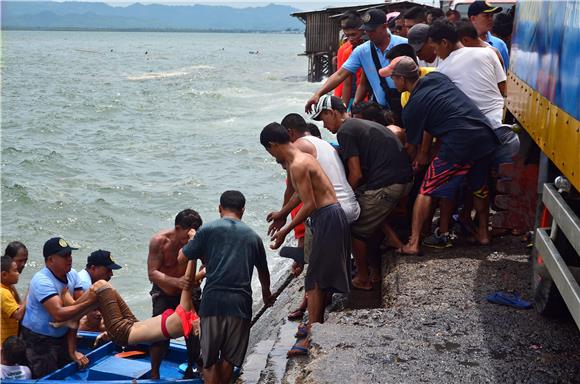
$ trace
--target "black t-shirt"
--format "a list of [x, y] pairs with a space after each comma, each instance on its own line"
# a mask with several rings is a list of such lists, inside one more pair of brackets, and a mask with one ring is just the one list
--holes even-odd
[[241, 221], [228, 218], [223, 218], [204, 225], [197, 233], [194, 239], [189, 241], [182, 250], [187, 259], [199, 259], [203, 261], [206, 267], [206, 280], [203, 292], [199, 313], [201, 317], [214, 316], [233, 316], [250, 320], [252, 313], [252, 293], [251, 286], [252, 274], [254, 266], [264, 269], [268, 268], [264, 247], [261, 239], [254, 231]]
[[345, 121], [338, 130], [337, 137], [341, 150], [342, 155], [345, 161], [354, 156], [359, 156], [363, 178], [363, 187], [368, 190], [378, 189], [394, 184], [406, 183], [412, 180], [412, 170], [408, 156], [399, 140], [392, 131], [380, 124], [366, 120], [351, 118]]
[[439, 150], [438, 157], [445, 161], [460, 162], [475, 161], [493, 152], [499, 142], [489, 121], [472, 101], [460, 90], [453, 83], [447, 76], [438, 72], [431, 72], [419, 80], [409, 99], [408, 103], [403, 110], [402, 118], [406, 133], [408, 143], [420, 145], [424, 131], [441, 140], [441, 146]]

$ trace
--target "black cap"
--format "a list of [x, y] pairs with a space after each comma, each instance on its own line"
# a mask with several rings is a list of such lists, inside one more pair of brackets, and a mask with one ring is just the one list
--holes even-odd
[[495, 7], [487, 3], [487, 1], [475, 1], [469, 6], [468, 11], [468, 16], [475, 16], [481, 13], [488, 13], [493, 14], [498, 13], [502, 11], [502, 7]]
[[87, 266], [95, 265], [96, 266], [104, 266], [110, 269], [115, 270], [121, 269], [122, 267], [114, 262], [109, 251], [102, 250], [98, 250], [93, 252], [88, 256], [87, 261]]
[[359, 28], [368, 31], [373, 31], [379, 26], [387, 23], [387, 20], [385, 12], [383, 10], [374, 8], [366, 12], [362, 17], [363, 25]]
[[58, 254], [61, 255], [69, 253], [73, 250], [77, 250], [79, 248], [71, 247], [67, 241], [59, 237], [55, 237], [46, 241], [43, 248], [43, 254], [45, 259], [54, 254]]

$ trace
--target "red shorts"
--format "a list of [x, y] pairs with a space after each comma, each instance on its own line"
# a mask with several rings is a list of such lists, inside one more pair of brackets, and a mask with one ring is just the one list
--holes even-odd
[[[300, 239], [304, 238], [305, 234], [305, 230], [304, 223], [301, 223], [294, 228], [294, 232], [295, 236], [296, 239]], [[300, 203], [296, 208], [291, 211], [291, 217], [294, 218], [303, 205], [303, 203]]]

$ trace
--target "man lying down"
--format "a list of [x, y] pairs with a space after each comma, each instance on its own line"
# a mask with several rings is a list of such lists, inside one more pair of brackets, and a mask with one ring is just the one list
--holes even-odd
[[[64, 322], [54, 322], [50, 324], [54, 327], [67, 326], [71, 328], [78, 328], [78, 323], [81, 317], [92, 310], [97, 309], [101, 311], [105, 325], [106, 334], [99, 335], [99, 339], [105, 336], [117, 344], [124, 346], [155, 342], [168, 339], [174, 339], [183, 336], [188, 337], [193, 330], [195, 335], [199, 335], [199, 318], [192, 305], [192, 294], [190, 290], [183, 290], [180, 299], [180, 303], [175, 310], [168, 309], [163, 314], [141, 321], [136, 318], [122, 298], [109, 282], [100, 279], [92, 285], [89, 290], [75, 301], [67, 290], [63, 291], [62, 298], [65, 306], [87, 301], [94, 303], [87, 310], [74, 319]], [[205, 269], [201, 269], [198, 273], [195, 273], [195, 261], [189, 261], [184, 275], [199, 282], [205, 277]]]

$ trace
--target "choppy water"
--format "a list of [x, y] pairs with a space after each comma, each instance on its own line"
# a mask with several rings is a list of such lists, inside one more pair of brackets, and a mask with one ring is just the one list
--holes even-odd
[[[240, 189], [247, 198], [245, 221], [263, 236], [267, 247], [265, 215], [280, 204], [284, 179], [282, 171], [259, 144], [259, 131], [269, 122], [281, 119], [286, 113], [302, 111], [304, 103], [316, 86], [306, 82], [307, 59], [296, 55], [304, 50], [302, 35], [169, 33], [67, 32], [34, 32], [10, 31], [2, 33], [2, 120], [1, 141], [2, 167], [1, 244], [3, 249], [10, 240], [20, 239], [29, 247], [30, 259], [18, 287], [22, 293], [32, 274], [43, 266], [42, 245], [50, 237], [60, 235], [81, 247], [73, 255], [75, 269], [83, 269], [88, 253], [99, 248], [108, 249], [123, 267], [112, 280], [140, 318], [149, 316], [151, 308], [146, 265], [149, 238], [158, 230], [172, 226], [176, 212], [189, 207], [198, 210], [206, 222], [216, 218], [219, 195], [226, 189]], [[275, 282], [286, 262], [270, 252], [268, 258]], [[261, 54], [248, 54], [258, 49]]]

